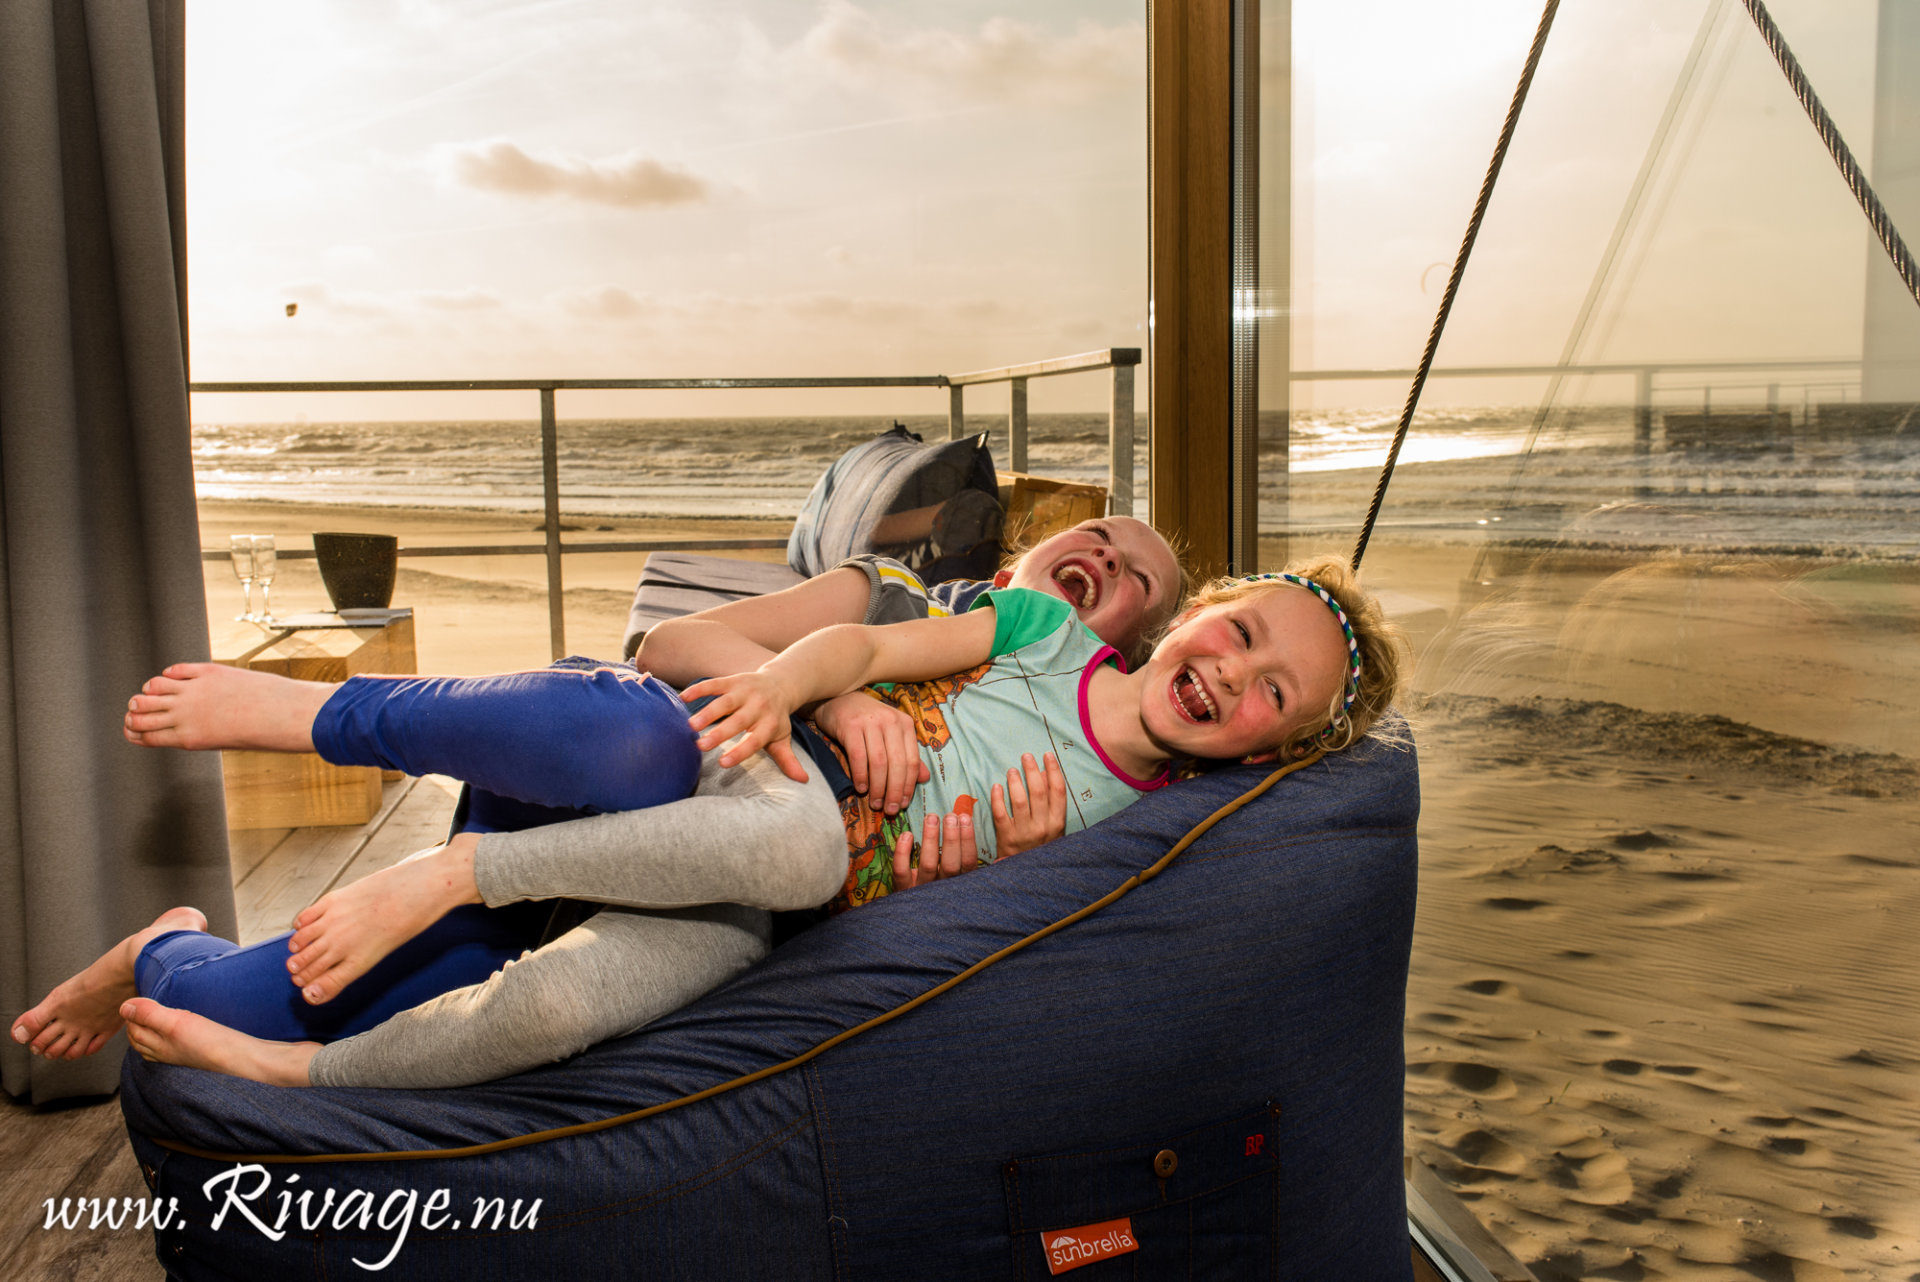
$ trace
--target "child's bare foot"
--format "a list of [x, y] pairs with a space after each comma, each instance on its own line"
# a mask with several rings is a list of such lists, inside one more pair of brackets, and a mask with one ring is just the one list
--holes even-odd
[[43, 1001], [19, 1017], [11, 1029], [13, 1039], [48, 1059], [75, 1059], [98, 1052], [122, 1025], [119, 1006], [134, 995], [134, 963], [142, 948], [157, 935], [176, 930], [205, 930], [207, 920], [198, 910], [181, 906], [160, 915], [152, 924], [121, 941], [82, 971], [57, 986]]
[[210, 1070], [275, 1085], [309, 1086], [308, 1064], [321, 1046], [316, 1042], [277, 1042], [256, 1038], [187, 1011], [166, 1007], [146, 997], [126, 1001], [118, 1012], [125, 1019], [131, 1046], [146, 1060]]
[[293, 752], [313, 752], [311, 730], [316, 714], [336, 687], [330, 684], [303, 681], [212, 663], [174, 664], [152, 679], [129, 702], [123, 730], [128, 741], [145, 746], [191, 749], [246, 749]]
[[325, 1003], [395, 950], [459, 905], [481, 903], [473, 875], [473, 856], [479, 837], [462, 833], [443, 847], [429, 849], [323, 896], [296, 917], [288, 968], [309, 1003]]

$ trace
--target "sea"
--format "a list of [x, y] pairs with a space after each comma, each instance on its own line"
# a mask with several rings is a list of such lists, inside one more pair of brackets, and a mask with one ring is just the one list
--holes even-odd
[[[1632, 407], [1584, 407], [1541, 420], [1533, 406], [1422, 409], [1403, 446], [1377, 529], [1441, 539], [1552, 540], [1787, 555], [1920, 561], [1920, 420], [1724, 413], [1717, 419], [1656, 411], [1648, 439], [1636, 444]], [[538, 424], [529, 421], [208, 423], [192, 429], [197, 492], [207, 499], [538, 514], [543, 505]], [[558, 430], [563, 519], [571, 523], [592, 518], [793, 518], [822, 472], [837, 456], [897, 421], [931, 441], [946, 439], [945, 418], [859, 416], [562, 420]], [[1262, 418], [1261, 531], [1325, 533], [1358, 527], [1398, 422], [1397, 412], [1330, 408]], [[1029, 471], [1065, 479], [1106, 482], [1108, 421], [1103, 412], [1032, 415]], [[1005, 465], [1005, 420], [981, 416], [970, 421]], [[1144, 415], [1136, 427], [1136, 492], [1144, 496], [1148, 433]]]

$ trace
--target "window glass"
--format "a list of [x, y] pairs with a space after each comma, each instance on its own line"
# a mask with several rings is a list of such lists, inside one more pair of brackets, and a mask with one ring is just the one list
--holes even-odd
[[[192, 364], [198, 381], [942, 375], [1145, 343], [1145, 28], [1139, 8], [1079, 0], [1037, 8], [998, 1], [793, 4], [772, 0], [286, 3], [196, 0], [187, 13]], [[195, 394], [196, 454], [208, 546], [239, 530], [274, 530], [297, 548], [314, 528], [397, 530], [404, 546], [538, 544], [542, 513], [537, 393]], [[835, 453], [899, 420], [934, 439], [947, 435], [946, 389], [559, 392], [561, 509], [567, 538], [783, 536], [812, 483]], [[487, 556], [402, 561], [399, 603], [420, 605], [421, 664], [457, 672], [547, 659], [544, 558]], [[1102, 371], [1032, 383], [1033, 468], [1103, 480], [1109, 376]], [[566, 558], [570, 648], [617, 655], [640, 557], [590, 554]], [[1007, 385], [970, 388], [965, 411], [1006, 465]], [[325, 604], [310, 562], [283, 561], [275, 602], [308, 610]], [[208, 567], [217, 617], [238, 612], [239, 586], [223, 567]]]
[[[1543, 1279], [1909, 1277], [1920, 1245], [1920, 1085], [1920, 800], [1920, 364], [1920, 317], [1741, 4], [1562, 6], [1364, 565], [1414, 640], [1423, 800], [1420, 905], [1407, 1010], [1407, 1146]], [[1291, 144], [1262, 192], [1288, 191], [1281, 259], [1263, 234], [1263, 555], [1351, 548], [1410, 380], [1419, 358], [1540, 11], [1530, 2], [1441, 7], [1370, 0], [1353, 5], [1263, 5], [1262, 127]], [[1920, 24], [1897, 2], [1779, 0], [1773, 15], [1911, 243], [1920, 229]]]

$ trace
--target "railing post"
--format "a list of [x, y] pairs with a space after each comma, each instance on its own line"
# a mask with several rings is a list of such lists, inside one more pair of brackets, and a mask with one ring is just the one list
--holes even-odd
[[963, 403], [964, 395], [964, 385], [950, 385], [949, 418], [949, 440], [959, 440], [965, 433], [965, 420]]
[[554, 387], [549, 386], [540, 388], [542, 465], [545, 515], [545, 550], [547, 569], [548, 602], [552, 659], [557, 660], [565, 656], [564, 615], [559, 490], [557, 460], [557, 424]]
[[1028, 397], [1027, 380], [1023, 378], [1010, 379], [1009, 455], [1011, 471], [1021, 473], [1028, 472]]
[[1635, 372], [1635, 393], [1633, 450], [1637, 463], [1636, 497], [1648, 497], [1651, 492], [1648, 482], [1648, 460], [1651, 451], [1652, 431], [1652, 370], [1644, 367]]
[[1134, 366], [1116, 364], [1111, 369], [1112, 384], [1109, 435], [1109, 515], [1133, 516], [1134, 420]]

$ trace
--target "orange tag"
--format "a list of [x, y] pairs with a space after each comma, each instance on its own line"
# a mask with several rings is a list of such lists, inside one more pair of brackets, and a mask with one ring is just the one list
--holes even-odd
[[1130, 1218], [1122, 1218], [1077, 1228], [1054, 1231], [1043, 1234], [1043, 1242], [1050, 1274], [1057, 1275], [1081, 1266], [1137, 1250], [1138, 1244], [1131, 1232]]

